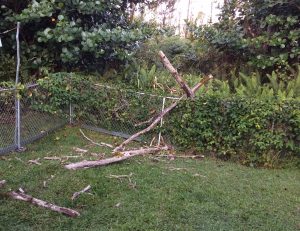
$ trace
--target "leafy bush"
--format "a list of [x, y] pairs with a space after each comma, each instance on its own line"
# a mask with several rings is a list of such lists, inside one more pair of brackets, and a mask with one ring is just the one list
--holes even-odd
[[276, 164], [280, 157], [286, 157], [292, 155], [299, 155], [300, 151], [300, 102], [296, 100], [290, 100], [280, 101], [275, 99], [271, 100], [260, 100], [255, 98], [236, 96], [231, 96], [224, 99], [215, 95], [203, 95], [198, 97], [195, 101], [183, 101], [172, 113], [167, 125], [166, 132], [170, 134], [176, 145], [187, 148], [196, 148], [201, 151], [210, 152], [219, 157], [226, 159], [235, 159], [240, 161], [244, 164], [265, 165], [263, 166], [271, 167]]

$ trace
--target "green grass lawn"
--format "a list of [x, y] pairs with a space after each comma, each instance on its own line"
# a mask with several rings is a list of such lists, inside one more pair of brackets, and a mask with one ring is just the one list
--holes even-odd
[[[72, 149], [76, 147], [90, 150], [81, 157], [65, 162], [87, 159], [95, 159], [95, 153], [104, 153], [109, 157], [110, 149], [96, 147], [92, 145], [80, 135], [78, 128], [65, 128], [29, 146], [26, 152], [11, 155], [0, 158], [0, 179], [7, 179], [7, 188], [1, 189], [0, 202], [0, 230], [126, 230], [255, 230], [296, 230], [300, 228], [300, 169], [286, 169], [274, 170], [249, 168], [237, 164], [210, 159], [199, 160], [183, 159], [169, 160], [161, 158], [158, 160], [150, 156], [138, 157], [122, 163], [104, 167], [84, 170], [71, 171], [63, 168], [63, 164], [58, 161], [44, 160], [42, 157], [80, 155]], [[57, 213], [4, 197], [3, 193], [11, 189], [15, 190], [20, 187], [24, 188], [27, 193], [41, 199], [63, 206], [78, 210], [82, 215], [77, 218], [69, 218]], [[120, 142], [115, 138], [87, 131], [85, 133], [95, 140], [110, 143]], [[76, 200], [72, 202], [71, 197], [73, 193], [82, 189], [88, 185], [92, 186], [91, 194], [83, 194]], [[127, 180], [111, 179], [107, 177], [111, 174], [116, 175], [130, 174], [132, 173], [132, 185]], [[29, 165], [28, 160], [40, 158], [41, 165]], [[47, 180], [47, 188], [42, 187], [45, 180]]]

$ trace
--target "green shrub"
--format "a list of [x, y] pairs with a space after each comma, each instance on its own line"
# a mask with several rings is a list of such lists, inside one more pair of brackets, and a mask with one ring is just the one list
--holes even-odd
[[210, 152], [221, 158], [238, 160], [244, 164], [271, 166], [275, 165], [280, 158], [295, 155], [299, 157], [300, 149], [300, 102], [296, 100], [292, 100], [280, 101], [275, 99], [269, 100], [260, 100], [253, 98], [248, 98], [237, 96], [231, 96], [225, 99], [215, 95], [203, 95], [198, 97], [195, 101], [183, 101], [172, 113], [167, 125], [166, 131], [177, 145], [186, 148], [196, 148], [201, 151], [206, 152]]

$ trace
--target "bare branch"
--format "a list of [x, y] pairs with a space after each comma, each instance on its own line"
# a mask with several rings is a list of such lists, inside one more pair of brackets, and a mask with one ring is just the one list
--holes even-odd
[[41, 207], [57, 212], [65, 215], [71, 217], [75, 217], [80, 216], [80, 213], [74, 210], [67, 208], [58, 206], [42, 200], [38, 199], [26, 194], [25, 193], [12, 191], [7, 194], [10, 197], [14, 199], [27, 202], [37, 206]]
[[170, 147], [166, 146], [162, 147], [158, 147], [143, 149], [133, 150], [116, 153], [116, 156], [106, 159], [94, 161], [84, 161], [65, 165], [65, 168], [68, 169], [73, 170], [85, 168], [90, 168], [100, 166], [105, 166], [111, 164], [120, 162], [126, 160], [135, 156], [147, 154], [151, 153], [155, 153], [161, 151], [166, 151], [170, 149]]
[[71, 199], [74, 200], [81, 194], [82, 194], [90, 190], [91, 189], [91, 185], [89, 185], [82, 190], [78, 192], [75, 192], [73, 195]]
[[100, 147], [105, 146], [111, 148], [113, 148], [113, 146], [109, 144], [101, 142], [102, 143], [98, 143], [94, 141], [85, 135], [83, 131], [80, 129], [79, 130], [80, 132], [83, 136], [85, 138], [93, 144], [98, 146], [102, 146]]
[[161, 50], [159, 53], [159, 57], [160, 56], [162, 62], [167, 69], [168, 69], [175, 79], [176, 81], [184, 91], [189, 98], [194, 98], [194, 93], [183, 79], [181, 76], [173, 66], [166, 56]]

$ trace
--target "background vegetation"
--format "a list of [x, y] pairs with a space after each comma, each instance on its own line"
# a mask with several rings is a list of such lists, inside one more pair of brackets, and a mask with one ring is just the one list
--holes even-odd
[[[1, 2], [0, 13], [0, 32], [15, 27], [17, 20], [22, 23], [21, 37], [22, 57], [21, 77], [23, 83], [36, 81], [49, 92], [50, 105], [39, 105], [37, 95], [36, 108], [50, 112], [54, 112], [71, 101], [84, 111], [88, 108], [106, 110], [108, 119], [114, 117], [115, 108], [124, 101], [115, 92], [91, 94], [86, 89], [94, 87], [94, 83], [103, 83], [135, 91], [139, 90], [164, 95], [182, 95], [180, 91], [170, 76], [164, 69], [157, 56], [158, 50], [163, 50], [190, 85], [195, 85], [204, 75], [213, 74], [215, 80], [200, 92], [194, 106], [186, 102], [182, 103], [173, 114], [168, 132], [173, 135], [175, 142], [182, 146], [199, 149], [224, 158], [235, 158], [247, 164], [272, 165], [282, 156], [299, 155], [299, 140], [300, 114], [299, 110], [300, 84], [300, 25], [299, 21], [300, 5], [296, 0], [259, 0], [252, 1], [226, 0], [221, 7], [219, 22], [199, 26], [193, 21], [186, 21], [185, 37], [176, 35], [176, 30], [164, 22], [145, 22], [144, 15], [147, 9], [155, 9], [163, 2], [168, 4], [171, 13], [176, 1], [166, 0], [156, 1], [152, 0], [76, 1], [44, 0], [22, 1], [8, 0]], [[1, 34], [3, 46], [0, 50], [0, 81], [14, 80], [14, 56], [15, 50], [14, 33]], [[149, 115], [138, 110], [136, 106], [146, 104], [131, 97], [131, 104], [127, 107], [136, 112], [139, 121]], [[130, 114], [124, 114], [122, 120], [130, 122]], [[164, 12], [164, 18], [169, 12]], [[138, 17], [136, 11], [140, 12]]]

